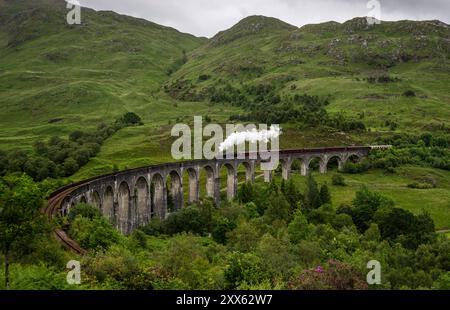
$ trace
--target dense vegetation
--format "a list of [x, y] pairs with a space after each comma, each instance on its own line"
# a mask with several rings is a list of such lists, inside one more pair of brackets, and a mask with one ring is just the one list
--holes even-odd
[[22, 150], [15, 150], [7, 152], [0, 151], [0, 176], [10, 173], [19, 172], [24, 172], [37, 181], [41, 181], [48, 178], [54, 178], [65, 177], [73, 175], [81, 167], [88, 163], [91, 157], [93, 157], [99, 152], [103, 142], [119, 130], [128, 126], [143, 125], [140, 117], [134, 113], [128, 112], [114, 123], [110, 125], [101, 123], [94, 132], [86, 132], [78, 130], [69, 134], [69, 139], [65, 140], [56, 136], [51, 137], [48, 142], [39, 140], [34, 143], [34, 152], [30, 155], [26, 152]]
[[[0, 5], [0, 85], [1, 149], [28, 148], [38, 139], [47, 140], [57, 132], [60, 136], [66, 136], [75, 130], [87, 130], [94, 131], [100, 123], [110, 124], [128, 111], [134, 111], [145, 118], [145, 124], [158, 106], [152, 99], [158, 91], [159, 85], [167, 79], [169, 71], [175, 70], [182, 65], [186, 53], [199, 46], [205, 40], [145, 20], [128, 17], [112, 12], [99, 12], [89, 9], [82, 9], [82, 26], [69, 26], [66, 22], [66, 0], [33, 0], [7, 1], [1, 0]], [[11, 141], [5, 137], [15, 137]]]
[[[450, 238], [434, 233], [434, 223], [426, 213], [416, 215], [395, 206], [391, 199], [362, 187], [350, 205], [333, 205], [326, 184], [319, 185], [309, 176], [303, 193], [292, 182], [246, 185], [240, 188], [236, 202], [224, 203], [217, 209], [209, 199], [185, 208], [163, 221], [154, 220], [147, 226], [126, 237], [121, 235], [94, 209], [88, 205], [77, 205], [68, 218], [63, 219], [70, 235], [90, 251], [82, 259], [82, 285], [78, 288], [145, 289], [373, 289], [381, 288], [404, 289], [448, 289], [450, 284]], [[39, 240], [40, 248], [30, 252], [29, 243], [19, 243], [11, 249], [11, 288], [38, 288], [46, 280], [44, 288], [68, 289], [68, 285], [64, 283], [63, 265], [66, 254], [51, 238]], [[369, 287], [365, 280], [367, 262], [373, 259], [380, 261], [382, 268], [382, 285]], [[12, 188], [30, 195], [37, 189], [28, 178], [21, 177], [19, 183], [27, 186]], [[2, 186], [0, 220], [4, 223], [4, 208], [9, 190]], [[8, 178], [0, 184], [10, 184]], [[33, 200], [34, 208], [41, 204]], [[28, 236], [39, 239], [38, 235]]]
[[[379, 151], [371, 152], [368, 158], [356, 163], [350, 161], [345, 164], [344, 171], [348, 173], [357, 173], [366, 171], [370, 169], [377, 168], [384, 169], [392, 173], [395, 173], [395, 168], [403, 165], [410, 165], [439, 168], [439, 169], [450, 170], [450, 137], [448, 134], [430, 133], [425, 133], [419, 136], [407, 134], [400, 134], [387, 138], [380, 139], [378, 143], [393, 145], [393, 148], [383, 151]], [[430, 185], [435, 186], [435, 184]]]

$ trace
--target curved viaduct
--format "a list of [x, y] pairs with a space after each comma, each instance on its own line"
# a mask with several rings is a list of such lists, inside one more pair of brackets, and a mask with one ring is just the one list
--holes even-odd
[[[227, 171], [227, 196], [230, 200], [236, 195], [238, 184], [237, 170], [241, 165], [245, 168], [247, 181], [254, 182], [256, 168], [262, 161], [259, 157], [255, 159], [248, 153], [243, 156], [233, 159], [199, 160], [171, 163], [146, 167], [119, 172], [94, 178], [64, 187], [52, 194], [49, 201], [49, 206], [46, 211], [50, 218], [59, 213], [65, 215], [69, 213], [71, 207], [82, 202], [88, 203], [99, 209], [103, 215], [111, 221], [119, 231], [125, 234], [129, 234], [135, 229], [149, 223], [155, 217], [163, 219], [170, 213], [184, 207], [183, 176], [187, 176], [189, 182], [188, 197], [189, 203], [195, 202], [200, 199], [200, 173], [203, 169], [206, 173], [206, 190], [207, 196], [212, 197], [218, 206], [220, 202], [220, 170], [225, 166]], [[337, 147], [333, 148], [300, 149], [280, 151], [279, 156], [283, 178], [288, 179], [291, 174], [293, 162], [298, 160], [300, 164], [301, 175], [307, 175], [312, 161], [318, 158], [320, 173], [326, 173], [328, 164], [333, 158], [337, 159], [340, 170], [351, 157], [358, 159], [367, 156], [372, 147]], [[67, 239], [63, 231], [58, 231], [56, 236], [67, 244], [73, 241]], [[264, 171], [264, 178], [266, 182], [270, 182], [273, 171]], [[168, 210], [168, 198], [167, 191], [171, 195], [171, 210]], [[169, 176], [171, 180], [168, 185]]]

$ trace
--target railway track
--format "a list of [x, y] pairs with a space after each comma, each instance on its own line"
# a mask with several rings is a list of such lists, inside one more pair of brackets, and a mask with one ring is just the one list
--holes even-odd
[[[61, 205], [65, 197], [82, 185], [71, 187], [58, 193], [50, 198], [48, 202], [48, 206], [44, 209], [44, 213], [45, 213], [49, 221], [50, 221], [57, 215], [61, 208]], [[76, 241], [72, 240], [61, 228], [56, 228], [53, 233], [56, 239], [68, 250], [80, 255], [84, 255], [86, 252], [86, 250], [80, 247]]]

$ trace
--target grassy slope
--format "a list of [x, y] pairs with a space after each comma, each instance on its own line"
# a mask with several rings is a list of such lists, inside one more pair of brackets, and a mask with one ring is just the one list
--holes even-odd
[[[399, 131], [413, 131], [432, 130], [441, 123], [448, 124], [450, 119], [448, 26], [422, 22], [385, 23], [367, 30], [358, 18], [344, 24], [330, 23], [306, 26], [299, 29], [276, 20], [260, 17], [247, 18], [230, 30], [221, 33], [208, 42], [152, 23], [107, 12], [82, 11], [83, 27], [70, 27], [65, 24], [65, 12], [62, 0], [35, 0], [31, 9], [29, 1], [0, 1], [0, 149], [29, 148], [34, 140], [55, 135], [65, 135], [75, 129], [95, 127], [100, 121], [110, 121], [126, 111], [135, 111], [143, 117], [145, 126], [124, 129], [106, 141], [97, 157], [70, 179], [78, 180], [110, 171], [115, 163], [121, 169], [170, 161], [170, 127], [178, 117], [190, 123], [192, 115], [211, 115], [214, 121], [224, 122], [239, 109], [222, 106], [211, 106], [204, 102], [181, 102], [161, 92], [161, 86], [180, 80], [191, 80], [197, 92], [227, 80], [237, 87], [242, 83], [266, 83], [288, 76], [295, 79], [286, 84], [283, 93], [307, 93], [331, 97], [330, 111], [353, 115], [365, 111], [365, 123], [373, 130], [363, 135], [345, 134], [324, 129], [299, 131], [286, 124], [281, 141], [281, 148], [371, 143], [377, 135], [386, 134], [388, 130], [384, 125], [386, 118], [400, 123]], [[378, 171], [346, 177], [349, 185], [344, 188], [331, 187], [335, 204], [351, 201], [356, 191], [363, 182], [394, 199], [398, 205], [417, 212], [424, 208], [430, 212], [439, 228], [449, 228], [448, 173], [434, 169], [401, 168], [398, 175], [385, 175]], [[360, 79], [380, 70], [378, 64], [391, 61], [396, 65], [387, 69], [390, 75], [400, 78], [399, 82], [387, 84], [370, 84]], [[426, 190], [408, 189], [405, 184], [425, 173], [433, 175], [441, 181], [438, 189]], [[170, 77], [167, 71], [179, 68], [184, 49], [190, 60]], [[407, 89], [413, 89], [419, 96], [411, 99], [400, 96]], [[212, 78], [205, 82], [197, 82], [200, 74], [209, 74]], [[398, 57], [412, 57], [411, 61], [399, 62]], [[331, 179], [327, 176], [316, 176], [320, 182]], [[290, 90], [295, 83], [296, 90]]]
[[[328, 109], [332, 112], [342, 112], [353, 117], [361, 112], [365, 112], [365, 122], [371, 129], [382, 133], [387, 130], [385, 124], [386, 118], [400, 124], [398, 130], [419, 131], [426, 129], [432, 130], [441, 124], [449, 124], [450, 116], [450, 99], [449, 95], [450, 75], [449, 59], [450, 51], [449, 37], [450, 29], [448, 25], [432, 22], [386, 22], [371, 28], [365, 25], [364, 19], [354, 19], [343, 24], [329, 23], [310, 25], [297, 29], [282, 27], [283, 23], [261, 17], [252, 17], [242, 21], [226, 32], [218, 35], [209, 43], [192, 52], [188, 63], [172, 76], [167, 85], [174, 85], [178, 81], [188, 81], [194, 85], [191, 91], [201, 94], [209, 87], [217, 86], [226, 81], [239, 88], [242, 83], [253, 84], [268, 83], [288, 77], [294, 80], [286, 83], [282, 94], [308, 93], [321, 96], [329, 96], [332, 103]], [[382, 73], [401, 79], [397, 82], [384, 84], [369, 84], [363, 78]], [[409, 89], [416, 91], [417, 98], [406, 98], [401, 95]], [[202, 82], [198, 81], [199, 73], [211, 75], [211, 79]], [[236, 30], [241, 30], [242, 36], [235, 35]], [[268, 27], [257, 27], [264, 24]]]
[[11, 11], [4, 10], [5, 1], [1, 1], [2, 13], [0, 27], [0, 37], [6, 38], [0, 48], [0, 143], [0, 148], [5, 149], [20, 146], [29, 147], [31, 143], [39, 137], [47, 137], [51, 135], [64, 135], [78, 128], [95, 127], [100, 121], [110, 121], [127, 111], [134, 111], [143, 116], [145, 122], [154, 121], [155, 109], [170, 111], [170, 106], [163, 107], [169, 102], [158, 99], [159, 86], [168, 78], [168, 69], [175, 68], [183, 57], [183, 51], [189, 51], [199, 46], [203, 40], [181, 32], [145, 21], [123, 16], [110, 12], [97, 12], [90, 10], [82, 10], [82, 26], [69, 26], [65, 24], [65, 16], [64, 1], [53, 1], [28, 1], [8, 2], [7, 8]]
[[149, 109], [153, 114], [143, 120], [147, 120], [144, 126], [127, 128], [120, 131], [111, 138], [106, 141], [97, 157], [92, 159], [88, 164], [80, 169], [75, 175], [71, 177], [71, 180], [79, 180], [105, 173], [111, 172], [113, 164], [117, 164], [120, 169], [139, 167], [154, 164], [174, 161], [171, 155], [171, 145], [176, 138], [171, 137], [171, 130], [177, 119], [185, 123], [190, 124], [193, 128], [193, 114], [201, 116], [210, 116], [213, 122], [223, 123], [227, 120], [229, 115], [236, 112], [237, 108], [224, 107], [220, 109], [212, 107], [202, 102], [174, 102], [174, 100], [167, 97], [164, 93], [159, 93], [161, 98], [157, 101], [150, 104]]
[[[332, 199], [332, 203], [336, 207], [343, 203], [350, 204], [354, 198], [356, 193], [363, 185], [367, 185], [370, 189], [380, 193], [390, 198], [395, 202], [396, 206], [407, 209], [417, 214], [423, 211], [429, 212], [434, 221], [437, 229], [450, 229], [450, 202], [448, 196], [450, 189], [450, 172], [436, 169], [413, 167], [402, 167], [397, 169], [397, 174], [388, 174], [382, 171], [377, 170], [355, 175], [344, 174], [346, 182], [346, 186], [333, 186], [331, 181], [332, 173], [322, 175], [317, 172], [313, 174], [316, 180], [320, 184], [327, 183], [330, 188]], [[432, 178], [437, 181], [438, 186], [434, 189], [421, 190], [408, 188], [407, 185], [423, 177]], [[293, 173], [293, 179], [300, 188], [304, 189], [305, 185], [305, 177], [300, 176], [299, 173]], [[279, 175], [276, 179], [280, 179]]]

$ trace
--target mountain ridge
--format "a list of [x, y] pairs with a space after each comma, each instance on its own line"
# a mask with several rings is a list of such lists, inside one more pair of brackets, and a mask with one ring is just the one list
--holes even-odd
[[[448, 113], [445, 103], [449, 101], [447, 88], [450, 46], [448, 25], [438, 21], [410, 21], [386, 22], [367, 28], [365, 18], [355, 18], [344, 23], [328, 22], [297, 27], [275, 18], [262, 16], [249, 16], [210, 39], [200, 38], [149, 21], [107, 11], [83, 10], [82, 26], [68, 26], [65, 22], [65, 15], [56, 9], [42, 9], [54, 3], [65, 3], [61, 0], [38, 0], [43, 6], [33, 14], [23, 12], [23, 6], [30, 5], [30, 1], [0, 1], [0, 7], [10, 6], [9, 10], [1, 10], [0, 25], [0, 117], [4, 120], [1, 125], [0, 146], [14, 147], [14, 141], [27, 146], [37, 137], [47, 138], [55, 133], [64, 136], [75, 128], [93, 127], [100, 122], [113, 120], [125, 111], [136, 111], [146, 122], [154, 120], [154, 112], [172, 112], [178, 103], [191, 102], [209, 103], [214, 95], [220, 95], [228, 85], [232, 90], [274, 84], [278, 95], [306, 93], [332, 98], [331, 110], [338, 111], [344, 109], [353, 115], [360, 113], [361, 106], [376, 110], [381, 106], [385, 110], [394, 103], [419, 115], [426, 107], [433, 121], [428, 118], [416, 119], [412, 123], [419, 126], [436, 126]], [[411, 100], [416, 104], [408, 106], [400, 94], [411, 89], [419, 95]], [[382, 127], [377, 112], [367, 122], [368, 126]], [[368, 84], [367, 80], [377, 80], [379, 76], [396, 82]], [[16, 140], [10, 138], [17, 135], [24, 138]], [[355, 89], [355, 95], [346, 89]], [[61, 121], [48, 123], [56, 119]]]

